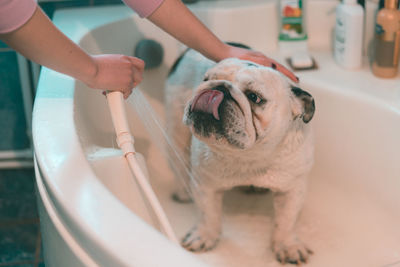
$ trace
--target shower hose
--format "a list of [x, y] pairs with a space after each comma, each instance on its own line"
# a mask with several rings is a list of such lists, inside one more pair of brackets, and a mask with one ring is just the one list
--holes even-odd
[[125, 108], [125, 105], [122, 92], [117, 91], [107, 91], [107, 99], [114, 127], [115, 128], [117, 144], [122, 151], [132, 172], [134, 178], [141, 191], [151, 207], [153, 212], [159, 223], [161, 230], [169, 239], [175, 243], [179, 243], [168, 219], [164, 210], [163, 209], [144, 172], [145, 164], [143, 167], [139, 162], [138, 157], [139, 153], [136, 152], [134, 146], [134, 138], [130, 131]]

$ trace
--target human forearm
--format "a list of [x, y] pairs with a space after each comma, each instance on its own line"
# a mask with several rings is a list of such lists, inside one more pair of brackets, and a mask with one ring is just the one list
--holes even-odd
[[16, 30], [12, 32], [0, 35], [0, 38], [11, 47], [26, 57], [37, 63], [84, 81], [96, 74], [96, 65], [91, 57], [87, 54], [78, 46], [70, 40], [52, 24], [48, 17], [43, 12], [38, 6], [35, 12], [28, 22]]
[[165, 0], [148, 18], [153, 23], [189, 47], [194, 49], [210, 59], [218, 62], [228, 56], [227, 50], [228, 46], [220, 40], [199, 20], [191, 12], [180, 0]]
[[4, 40], [8, 45], [26, 57], [39, 64], [68, 75], [80, 80], [92, 88], [106, 90], [118, 90], [124, 93], [125, 98], [129, 96], [133, 87], [135, 87], [141, 82], [144, 66], [144, 62], [140, 59], [129, 56], [116, 54], [100, 55], [92, 56], [88, 54], [56, 28], [39, 7], [37, 7], [35, 12], [28, 22], [14, 31], [4, 34], [0, 34], [0, 39]]

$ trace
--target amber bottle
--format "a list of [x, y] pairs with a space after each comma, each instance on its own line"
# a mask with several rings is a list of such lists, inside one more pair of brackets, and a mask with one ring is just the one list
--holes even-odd
[[400, 40], [400, 22], [399, 13], [397, 9], [398, 4], [398, 0], [384, 0], [384, 8], [377, 13], [375, 30], [374, 49], [372, 65], [372, 71], [374, 75], [384, 78], [391, 78], [396, 76], [398, 71]]

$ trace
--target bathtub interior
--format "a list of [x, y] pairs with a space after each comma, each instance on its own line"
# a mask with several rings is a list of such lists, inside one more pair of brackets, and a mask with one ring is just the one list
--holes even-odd
[[[400, 261], [400, 216], [398, 212], [400, 205], [400, 149], [400, 116], [399, 112], [386, 107], [379, 102], [362, 95], [338, 92], [333, 87], [302, 83], [303, 88], [315, 97], [317, 109], [313, 123], [316, 147], [315, 164], [310, 176], [309, 192], [298, 222], [299, 237], [315, 251], [308, 266], [383, 266]], [[156, 227], [143, 201], [120, 152], [116, 149], [115, 136], [105, 98], [99, 92], [86, 88], [84, 84], [77, 82], [74, 98], [74, 119], [82, 147], [97, 177], [110, 192], [132, 211]], [[224, 201], [223, 235], [217, 247], [210, 252], [195, 254], [212, 266], [280, 266], [275, 260], [270, 248], [270, 236], [273, 216], [271, 194], [258, 195], [246, 195], [236, 189], [226, 193]], [[145, 23], [138, 25], [130, 18], [106, 25], [87, 34], [79, 44], [92, 53], [120, 53], [132, 55], [136, 43], [143, 38], [152, 38], [161, 42], [166, 56], [161, 67], [144, 71], [144, 81], [139, 87], [158, 115], [160, 121], [164, 124], [163, 87], [170, 66], [184, 48], [168, 36]], [[135, 136], [135, 147], [146, 159], [151, 182], [179, 239], [196, 223], [197, 211], [193, 204], [180, 204], [173, 201], [171, 195], [174, 189], [174, 179], [166, 160], [160, 151], [153, 143], [132, 106], [132, 101], [126, 101], [131, 128]]]

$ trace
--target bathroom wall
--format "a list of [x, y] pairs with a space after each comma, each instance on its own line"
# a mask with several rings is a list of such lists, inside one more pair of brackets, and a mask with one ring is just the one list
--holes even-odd
[[[22, 89], [28, 90], [28, 95], [31, 95], [31, 91], [30, 81], [26, 75], [21, 73], [26, 65], [21, 62], [22, 58], [18, 56], [16, 52], [9, 48], [4, 43], [0, 43], [0, 167], [20, 166], [15, 160], [19, 159], [23, 160], [27, 158], [32, 162], [30, 135], [30, 121], [25, 112], [26, 107], [23, 100], [25, 94]], [[31, 98], [25, 102], [31, 105]], [[24, 83], [21, 78], [28, 80]]]
[[17, 54], [11, 49], [7, 48], [4, 43], [0, 43], [0, 113], [0, 120], [2, 124], [0, 128], [0, 150], [21, 149], [29, 147], [29, 141], [26, 132], [26, 122], [23, 105], [22, 104], [22, 97], [20, 77], [18, 69]]

